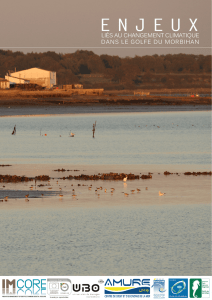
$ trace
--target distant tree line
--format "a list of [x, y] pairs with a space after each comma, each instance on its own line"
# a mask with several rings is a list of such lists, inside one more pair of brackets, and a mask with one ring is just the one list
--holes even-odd
[[[145, 56], [140, 56], [120, 58], [119, 56], [104, 55], [100, 55], [95, 54], [91, 51], [78, 50], [74, 53], [63, 54], [50, 51], [42, 53], [34, 53], [34, 52], [25, 54], [19, 51], [15, 52], [8, 50], [0, 50], [0, 77], [4, 77], [8, 71], [14, 72], [15, 67], [17, 71], [35, 67], [57, 72], [57, 84], [63, 84], [78, 83], [82, 74], [102, 74], [104, 78], [107, 78], [109, 82], [120, 85], [135, 86], [147, 82], [156, 82], [159, 80], [161, 84], [167, 84], [172, 76], [172, 73], [184, 75], [211, 74], [211, 55], [174, 54]], [[188, 81], [188, 76], [183, 76], [185, 77], [182, 81]], [[174, 80], [178, 80], [176, 76]]]

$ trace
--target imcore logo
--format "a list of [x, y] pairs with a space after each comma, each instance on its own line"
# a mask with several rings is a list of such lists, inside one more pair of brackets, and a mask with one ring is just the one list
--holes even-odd
[[2, 279], [2, 294], [15, 294], [16, 292], [16, 280], [14, 279], [11, 281], [7, 279], [5, 280], [6, 279]]
[[12, 295], [10, 294], [25, 295], [37, 295], [39, 294], [44, 295], [46, 290], [46, 279], [28, 279], [24, 280], [22, 279], [18, 279], [16, 282], [16, 279], [11, 280], [11, 281], [8, 279], [2, 279], [2, 295], [7, 294]]

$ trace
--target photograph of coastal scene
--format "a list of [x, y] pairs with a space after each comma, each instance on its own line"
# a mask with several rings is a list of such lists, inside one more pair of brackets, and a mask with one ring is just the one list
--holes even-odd
[[190, 0], [140, 1], [109, 1], [84, 0], [74, 1], [15, 1], [11, 0], [10, 22], [8, 22], [6, 3], [1, 4], [0, 21], [2, 30], [0, 34], [0, 136], [0, 276], [6, 276], [155, 276], [211, 276], [211, 1]]

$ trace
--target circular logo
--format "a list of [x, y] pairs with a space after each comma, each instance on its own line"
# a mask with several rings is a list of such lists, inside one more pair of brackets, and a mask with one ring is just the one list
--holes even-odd
[[104, 283], [105, 282], [101, 279], [97, 282], [100, 284]]
[[174, 294], [178, 294], [185, 290], [186, 289], [186, 285], [185, 281], [181, 280], [183, 281], [179, 281], [174, 284], [171, 288], [171, 292]]
[[67, 291], [69, 289], [69, 285], [66, 283], [61, 283], [61, 290], [63, 291]]

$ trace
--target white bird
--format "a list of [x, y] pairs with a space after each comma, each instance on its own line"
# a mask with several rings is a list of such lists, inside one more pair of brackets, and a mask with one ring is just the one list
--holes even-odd
[[159, 191], [159, 196], [162, 196], [166, 193], [163, 193]]
[[125, 182], [127, 181], [127, 176], [122, 180]]

